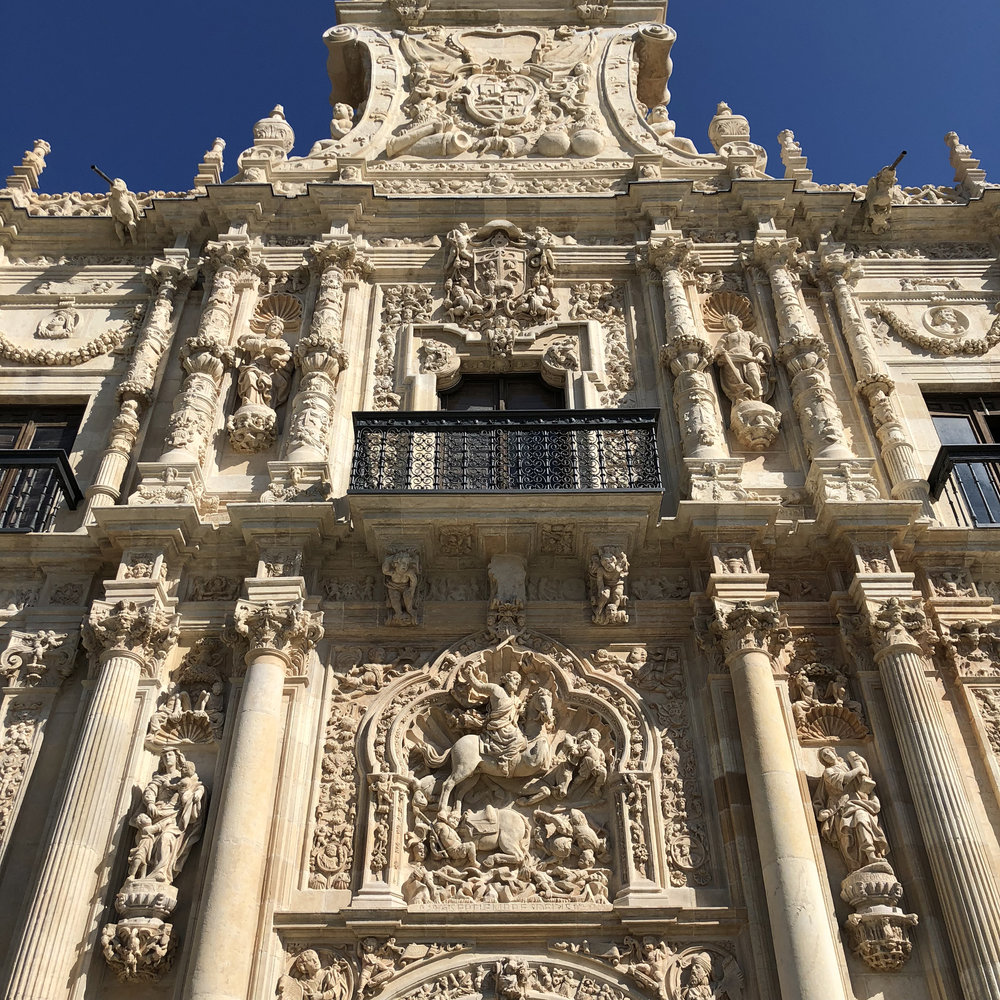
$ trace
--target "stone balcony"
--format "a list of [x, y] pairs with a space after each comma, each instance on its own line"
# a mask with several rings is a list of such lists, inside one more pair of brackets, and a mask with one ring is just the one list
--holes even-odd
[[[579, 527], [577, 547], [591, 544], [590, 537], [613, 535], [636, 543], [643, 538], [651, 517], [655, 523], [662, 496], [662, 481], [656, 442], [657, 409], [628, 410], [367, 412], [354, 414], [355, 440], [349, 497], [352, 517], [378, 549], [382, 532], [398, 537], [423, 534], [432, 524], [476, 526], [480, 537], [513, 534], [523, 539], [514, 548], [532, 547], [526, 536], [544, 529], [540, 521]], [[496, 543], [485, 546], [496, 552]]]

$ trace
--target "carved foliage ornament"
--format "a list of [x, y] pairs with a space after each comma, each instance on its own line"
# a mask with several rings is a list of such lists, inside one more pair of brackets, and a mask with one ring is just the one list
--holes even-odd
[[160, 666], [175, 644], [179, 633], [179, 618], [152, 604], [138, 605], [134, 602], [122, 600], [113, 605], [98, 601], [83, 626], [83, 640], [85, 648], [95, 657], [103, 658], [126, 654], [140, 659], [145, 676], [156, 676]]
[[322, 612], [311, 613], [303, 609], [301, 601], [296, 604], [284, 604], [268, 601], [261, 604], [240, 601], [233, 616], [232, 630], [227, 637], [238, 645], [246, 644], [249, 648], [246, 655], [249, 659], [257, 652], [276, 653], [284, 659], [289, 672], [297, 674], [302, 672], [309, 654], [323, 635]]
[[876, 305], [869, 305], [869, 312], [873, 318], [880, 321], [899, 338], [939, 356], [983, 356], [1000, 342], [1000, 316], [994, 319], [984, 336], [971, 332], [969, 318], [960, 310], [944, 303], [938, 303], [926, 311], [923, 322], [926, 332], [922, 332], [887, 307]]
[[7, 686], [58, 686], [72, 671], [78, 639], [78, 634], [58, 633], [52, 630], [41, 630], [33, 633], [16, 631], [12, 633], [9, 645], [0, 657], [0, 674]]
[[718, 601], [714, 617], [709, 624], [709, 635], [721, 644], [726, 656], [749, 650], [760, 650], [774, 655], [790, 641], [792, 635], [785, 625], [776, 605], [758, 604], [742, 601], [732, 605]]

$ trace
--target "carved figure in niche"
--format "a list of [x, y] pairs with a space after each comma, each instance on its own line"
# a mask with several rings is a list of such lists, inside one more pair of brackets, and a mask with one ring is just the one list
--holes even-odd
[[699, 952], [691, 960], [686, 971], [686, 977], [682, 975], [682, 984], [679, 996], [680, 1000], [741, 1000], [743, 993], [743, 973], [730, 957], [718, 974], [715, 970], [711, 954], [707, 952]]
[[766, 400], [773, 393], [774, 383], [772, 371], [772, 351], [763, 339], [751, 331], [744, 329], [739, 316], [728, 312], [723, 318], [725, 330], [716, 347], [716, 362], [720, 370], [722, 387], [728, 397], [735, 402], [742, 399]]
[[205, 791], [193, 763], [187, 761], [181, 753], [168, 748], [161, 756], [158, 770], [143, 791], [141, 808], [131, 820], [136, 829], [135, 846], [129, 856], [129, 879], [150, 879], [171, 884], [182, 868], [191, 850], [201, 835], [203, 802]]
[[605, 545], [592, 555], [588, 573], [590, 582], [591, 602], [593, 609], [593, 623], [603, 625], [628, 623], [628, 615], [625, 609], [628, 600], [625, 591], [625, 583], [629, 570], [628, 558], [622, 548], [612, 545]]
[[860, 702], [851, 698], [847, 676], [838, 669], [819, 662], [808, 662], [789, 672], [789, 693], [792, 703], [792, 712], [799, 739], [805, 741], [865, 740], [868, 735]]
[[813, 802], [822, 835], [828, 842], [839, 849], [850, 872], [880, 861], [889, 853], [889, 846], [878, 818], [881, 807], [867, 763], [857, 752], [849, 752], [842, 758], [833, 747], [824, 747], [819, 754], [819, 759], [825, 766]]
[[331, 137], [335, 139], [341, 138], [349, 132], [354, 126], [354, 109], [348, 104], [342, 103], [338, 103], [333, 106], [333, 116], [331, 122]]
[[391, 625], [417, 625], [418, 621], [415, 605], [420, 568], [418, 555], [413, 551], [404, 549], [389, 554], [382, 563], [382, 570], [386, 592], [386, 604], [390, 612], [386, 624]]
[[49, 316], [40, 321], [37, 327], [35, 337], [42, 339], [67, 339], [73, 335], [80, 320], [79, 312], [71, 306], [63, 305]]
[[210, 743], [220, 739], [224, 722], [224, 684], [221, 671], [225, 658], [225, 651], [220, 639], [201, 638], [183, 659], [174, 679], [174, 684], [150, 719], [146, 745], [157, 750], [167, 744]]

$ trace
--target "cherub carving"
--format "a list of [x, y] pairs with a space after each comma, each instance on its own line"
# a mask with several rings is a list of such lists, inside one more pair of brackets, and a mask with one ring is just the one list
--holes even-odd
[[594, 610], [592, 619], [594, 623], [602, 625], [627, 623], [628, 617], [625, 607], [628, 599], [625, 593], [625, 583], [629, 570], [628, 558], [622, 548], [612, 545], [605, 545], [592, 555], [588, 572], [590, 583], [591, 603]]
[[386, 594], [386, 602], [389, 612], [386, 625], [417, 625], [418, 621], [415, 604], [420, 570], [419, 558], [413, 550], [403, 549], [389, 554], [384, 560], [382, 564]]

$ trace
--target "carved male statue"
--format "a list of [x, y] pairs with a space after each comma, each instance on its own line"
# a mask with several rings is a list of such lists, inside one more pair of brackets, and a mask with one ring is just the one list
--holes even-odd
[[889, 851], [888, 843], [879, 821], [880, 803], [873, 793], [876, 784], [871, 778], [867, 763], [857, 752], [848, 752], [846, 761], [831, 747], [824, 747], [819, 754], [819, 759], [825, 766], [813, 802], [822, 835], [830, 843], [839, 848], [851, 872], [882, 860]]
[[744, 329], [738, 316], [730, 313], [722, 317], [726, 330], [716, 348], [715, 359], [720, 371], [722, 387], [728, 398], [734, 402], [744, 399], [766, 400], [772, 394], [768, 370], [772, 352], [764, 340], [752, 332]]
[[347, 1000], [347, 987], [343, 977], [333, 968], [324, 970], [320, 958], [314, 949], [306, 949], [297, 956], [288, 974], [280, 977], [277, 987], [277, 1000]]
[[386, 601], [391, 613], [386, 624], [416, 624], [415, 601], [419, 570], [419, 564], [414, 553], [404, 550], [388, 555], [383, 562], [382, 569], [385, 579]]
[[623, 550], [608, 544], [592, 555], [589, 570], [591, 585], [591, 600], [594, 610], [593, 621], [598, 624], [607, 624], [627, 621], [627, 614], [624, 609], [627, 602], [624, 587], [629, 568], [628, 560]]
[[485, 752], [506, 769], [511, 769], [527, 746], [527, 739], [518, 724], [524, 700], [518, 695], [522, 679], [519, 673], [511, 671], [504, 675], [499, 685], [490, 683], [484, 671], [470, 668], [467, 675], [471, 701], [483, 701], [489, 698], [489, 714], [482, 733], [482, 740]]

